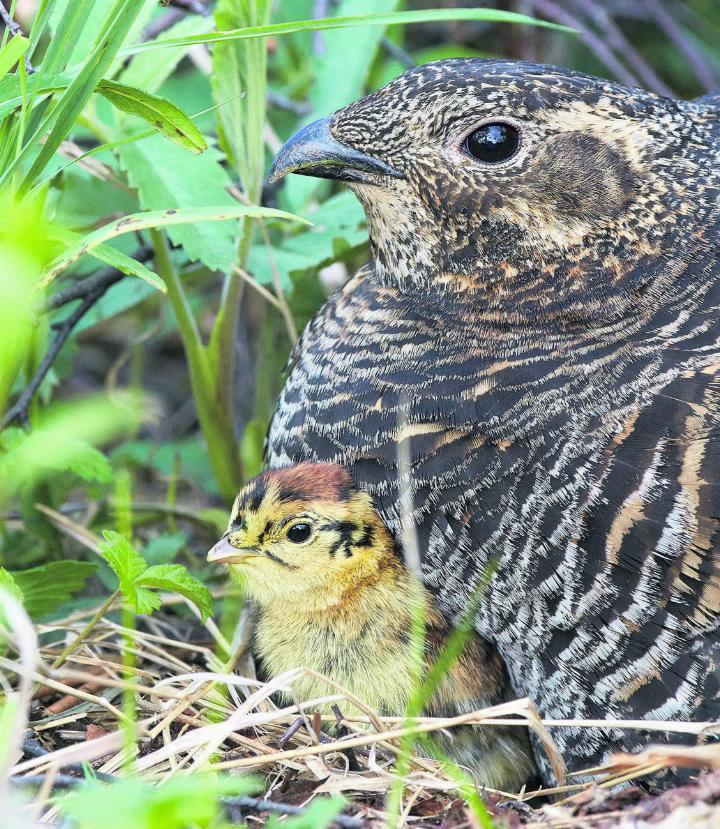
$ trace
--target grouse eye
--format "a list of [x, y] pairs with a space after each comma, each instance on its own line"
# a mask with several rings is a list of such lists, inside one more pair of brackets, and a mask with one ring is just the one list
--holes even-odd
[[508, 123], [487, 123], [466, 137], [464, 146], [467, 152], [475, 158], [485, 163], [496, 163], [508, 160], [517, 152], [520, 141], [520, 135], [518, 129]]
[[301, 543], [308, 540], [311, 534], [311, 527], [309, 523], [299, 522], [290, 527], [287, 532], [287, 536], [288, 540], [294, 543]]

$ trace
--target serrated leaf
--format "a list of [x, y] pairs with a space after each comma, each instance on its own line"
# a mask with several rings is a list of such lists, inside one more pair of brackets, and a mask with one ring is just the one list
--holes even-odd
[[134, 581], [147, 569], [146, 563], [129, 541], [118, 532], [110, 530], [104, 530], [103, 535], [105, 542], [100, 545], [100, 551], [115, 574], [118, 578], [120, 589], [133, 606], [136, 612], [148, 612], [139, 610], [139, 603], [146, 600], [146, 596], [138, 597]]
[[58, 561], [21, 571], [14, 571], [12, 575], [22, 594], [22, 603], [28, 614], [35, 620], [45, 617], [64, 604], [76, 593], [83, 589], [88, 578], [97, 571], [97, 565], [92, 562], [68, 561]]
[[189, 573], [187, 569], [181, 565], [175, 564], [151, 565], [134, 581], [138, 587], [146, 587], [176, 592], [193, 602], [200, 612], [203, 621], [212, 613], [213, 603], [211, 594], [203, 584]]
[[207, 144], [201, 133], [188, 116], [178, 107], [168, 100], [152, 93], [116, 82], [104, 80], [98, 86], [98, 91], [117, 108], [126, 113], [137, 116], [153, 125], [165, 136], [178, 145], [195, 153], [200, 153], [207, 149]]
[[[118, 152], [122, 166], [127, 171], [129, 183], [137, 190], [140, 206], [144, 209], [154, 210], [169, 206], [186, 207], [220, 206], [237, 204], [228, 192], [231, 181], [221, 163], [221, 155], [213, 146], [200, 156], [190, 154], [158, 137], [154, 137], [120, 147]], [[174, 244], [182, 247], [190, 261], [200, 261], [211, 270], [229, 271], [236, 258], [236, 240], [237, 228], [227, 223], [191, 224], [169, 228], [168, 235]]]
[[95, 481], [106, 484], [111, 482], [113, 478], [113, 471], [109, 462], [103, 453], [83, 441], [67, 438], [62, 445], [57, 447], [54, 455], [48, 458], [48, 468], [60, 471], [70, 471], [87, 481]]
[[162, 605], [162, 601], [160, 597], [150, 589], [134, 585], [133, 587], [131, 603], [133, 604], [136, 613], [140, 614], [151, 615], [154, 611], [159, 609]]

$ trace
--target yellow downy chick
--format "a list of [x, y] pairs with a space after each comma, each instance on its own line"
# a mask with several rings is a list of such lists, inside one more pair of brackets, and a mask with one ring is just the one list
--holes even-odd
[[[304, 463], [288, 468], [267, 471], [253, 479], [237, 496], [226, 533], [207, 556], [210, 562], [228, 564], [233, 577], [256, 605], [255, 651], [269, 679], [295, 667], [307, 667], [338, 682], [380, 713], [403, 716], [411, 695], [415, 676], [411, 632], [414, 615], [424, 607], [426, 632], [423, 672], [436, 661], [451, 631], [424, 587], [403, 563], [392, 536], [375, 509], [369, 495], [354, 488], [348, 470], [331, 463]], [[469, 768], [478, 783], [508, 791], [516, 790], [536, 775], [525, 728], [488, 726], [454, 728], [450, 737], [440, 737], [441, 748], [458, 763]], [[495, 651], [480, 637], [471, 636], [460, 657], [454, 663], [426, 709], [427, 715], [452, 716], [503, 702], [512, 696], [503, 664]], [[332, 691], [322, 680], [309, 676], [293, 683], [301, 700], [324, 696]]]

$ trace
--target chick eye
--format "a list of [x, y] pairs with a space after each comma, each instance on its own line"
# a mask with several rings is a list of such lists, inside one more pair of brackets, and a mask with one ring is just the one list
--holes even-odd
[[470, 155], [479, 160], [488, 163], [495, 163], [508, 160], [517, 152], [520, 141], [520, 135], [518, 130], [510, 124], [499, 122], [486, 124], [466, 137], [464, 144], [464, 148]]
[[287, 536], [288, 540], [294, 543], [301, 543], [307, 540], [311, 534], [311, 527], [309, 523], [299, 522], [290, 527], [287, 532]]

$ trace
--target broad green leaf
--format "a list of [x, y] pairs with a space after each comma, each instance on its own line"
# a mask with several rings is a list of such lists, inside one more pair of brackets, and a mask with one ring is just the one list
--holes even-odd
[[[22, 604], [24, 599], [22, 591], [15, 580], [12, 574], [2, 567], [0, 567], [0, 592], [4, 590], [13, 598]], [[3, 606], [2, 597], [0, 594], [0, 655], [4, 654], [3, 640], [7, 621]], [[2, 744], [0, 741], [0, 754], [2, 749]]]
[[288, 292], [293, 288], [291, 276], [328, 264], [357, 249], [368, 241], [364, 214], [358, 200], [348, 191], [343, 191], [322, 203], [319, 209], [310, 215], [313, 226], [302, 232], [289, 236], [270, 250], [260, 241], [251, 250], [247, 269], [260, 284], [271, 284], [273, 279], [273, 267], [278, 274], [283, 290]]
[[0, 78], [4, 77], [15, 64], [23, 57], [29, 46], [29, 40], [23, 36], [17, 35], [11, 38], [0, 51]]
[[[105, 455], [85, 441], [68, 434], [43, 458], [43, 472], [46, 476], [50, 472], [72, 472], [84, 480], [108, 483], [112, 480], [113, 474], [112, 468]], [[22, 463], [27, 454], [27, 445], [32, 443], [35, 435], [42, 434], [42, 428], [28, 435], [24, 430], [18, 427], [10, 427], [3, 431], [0, 445], [5, 453], [0, 459], [0, 476], [11, 476], [13, 465]]]
[[[93, 249], [89, 255], [102, 262], [115, 268], [125, 274], [137, 276], [162, 293], [166, 293], [166, 287], [161, 278], [142, 263], [123, 253], [116, 248], [106, 244], [100, 244]], [[54, 237], [60, 239], [68, 246], [72, 245], [76, 246], [82, 244], [82, 236], [64, 228], [54, 227], [53, 231]]]
[[184, 566], [176, 564], [161, 564], [148, 567], [135, 581], [137, 588], [151, 588], [175, 592], [183, 596], [193, 602], [199, 610], [203, 621], [212, 613], [213, 606], [211, 594], [203, 584], [191, 575]]
[[103, 242], [127, 233], [135, 233], [144, 229], [187, 224], [195, 222], [226, 222], [246, 217], [253, 218], [273, 218], [296, 221], [307, 224], [307, 220], [284, 211], [268, 208], [248, 206], [234, 204], [226, 207], [184, 208], [149, 211], [127, 215], [85, 236], [82, 244], [75, 246], [54, 261], [43, 276], [40, 285], [44, 287], [69, 266]]
[[[19, 75], [16, 73], [11, 75], [6, 75], [0, 82], [0, 121], [23, 104]], [[26, 88], [28, 96], [39, 96], [66, 89], [72, 80], [71, 75], [47, 75], [33, 74], [26, 79]]]
[[97, 565], [92, 562], [86, 562], [66, 560], [48, 563], [44, 565], [21, 571], [14, 571], [12, 575], [22, 594], [22, 604], [29, 615], [35, 620], [44, 618], [64, 604], [75, 594], [83, 589], [88, 578], [97, 571]]
[[136, 603], [135, 584], [136, 579], [147, 569], [146, 563], [128, 540], [118, 532], [111, 530], [106, 530], [102, 532], [105, 540], [100, 546], [100, 551], [107, 561], [109, 565], [118, 578], [120, 589], [131, 602]]
[[207, 142], [192, 121], [180, 108], [166, 99], [140, 89], [109, 81], [101, 81], [97, 90], [116, 107], [122, 111], [140, 118], [150, 123], [169, 139], [180, 146], [195, 153], [200, 153], [207, 149]]
[[538, 26], [576, 34], [574, 29], [517, 13], [490, 9], [453, 8], [424, 10], [403, 11], [390, 14], [371, 14], [348, 17], [336, 17], [287, 22], [177, 38], [164, 38], [137, 44], [118, 53], [123, 57], [163, 48], [182, 47], [203, 43], [207, 44], [262, 37], [266, 37], [305, 31], [318, 31], [363, 26], [383, 26], [416, 24], [430, 22], [461, 21], [503, 22]]
[[[127, 170], [129, 183], [136, 188], [142, 209], [156, 210], [170, 205], [181, 208], [217, 206], [233, 206], [237, 203], [228, 192], [231, 182], [221, 162], [221, 155], [213, 146], [200, 156], [193, 155], [159, 137], [154, 137], [120, 147], [118, 151], [122, 166]], [[168, 228], [168, 233], [173, 243], [182, 247], [190, 261], [200, 261], [211, 270], [228, 271], [236, 260], [236, 243], [237, 227], [228, 223], [187, 224]]]

